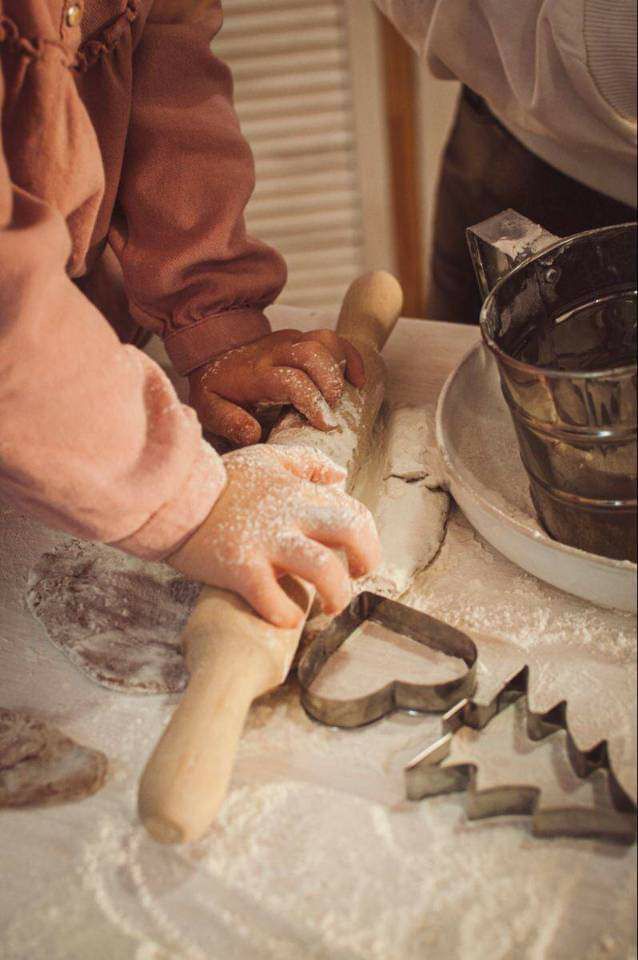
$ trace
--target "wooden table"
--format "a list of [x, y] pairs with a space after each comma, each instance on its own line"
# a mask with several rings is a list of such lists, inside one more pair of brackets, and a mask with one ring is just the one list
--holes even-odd
[[[397, 715], [361, 731], [343, 732], [316, 726], [303, 713], [290, 687], [254, 707], [240, 751], [231, 794], [218, 825], [204, 841], [186, 848], [159, 847], [144, 834], [135, 819], [135, 789], [141, 767], [171, 709], [171, 698], [127, 696], [92, 685], [49, 644], [23, 604], [26, 573], [40, 554], [63, 538], [7, 510], [3, 512], [0, 552], [0, 705], [36, 711], [80, 741], [103, 750], [111, 760], [111, 777], [102, 791], [84, 802], [49, 808], [0, 813], [0, 956], [5, 960], [343, 960], [473, 960], [505, 958], [607, 960], [634, 955], [633, 891], [636, 851], [592, 841], [534, 839], [524, 817], [470, 824], [465, 819], [461, 795], [414, 804], [403, 801], [402, 769], [406, 761], [438, 734], [438, 718]], [[559, 650], [576, 638], [596, 662], [635, 665], [635, 620], [628, 615], [599, 610], [544, 586], [497, 555], [454, 512], [441, 553], [410, 595], [410, 602], [450, 622], [524, 651]], [[477, 330], [403, 319], [387, 349], [392, 398], [433, 405], [445, 377], [477, 338]], [[403, 670], [437, 669], [437, 664], [384, 637], [369, 636], [345, 649], [333, 682], [353, 693]], [[515, 719], [498, 741], [493, 757], [515, 755], [520, 764], [532, 751]], [[274, 309], [274, 325], [324, 326], [333, 316]], [[565, 761], [558, 747], [548, 746], [549, 767], [564, 786]], [[591, 709], [604, 709], [601, 690], [592, 690]], [[489, 676], [481, 675], [482, 690], [489, 689]]]

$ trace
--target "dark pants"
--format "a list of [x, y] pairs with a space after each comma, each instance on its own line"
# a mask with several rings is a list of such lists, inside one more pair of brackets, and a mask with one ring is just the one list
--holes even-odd
[[471, 324], [477, 323], [481, 303], [465, 238], [465, 229], [507, 208], [512, 208], [558, 236], [566, 236], [581, 231], [636, 219], [635, 210], [566, 176], [530, 152], [505, 129], [491, 113], [481, 98], [464, 88], [443, 160], [436, 202], [431, 273], [424, 316], [433, 319]]

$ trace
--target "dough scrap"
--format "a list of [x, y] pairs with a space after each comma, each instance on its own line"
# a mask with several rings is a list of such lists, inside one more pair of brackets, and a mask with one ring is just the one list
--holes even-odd
[[109, 764], [104, 754], [96, 750], [81, 746], [52, 726], [28, 714], [0, 708], [0, 808], [39, 805], [82, 799], [94, 793], [103, 786]]
[[41, 558], [31, 573], [26, 600], [34, 616], [42, 623], [51, 642], [91, 679], [108, 688], [146, 694], [182, 691], [186, 684], [187, 675], [180, 647], [180, 634], [200, 589], [200, 585], [187, 581], [166, 565], [143, 561], [104, 545], [71, 540]]
[[449, 495], [440, 488], [444, 482], [442, 467], [433, 436], [431, 423], [433, 412], [429, 406], [397, 406], [388, 411], [386, 430], [386, 449], [381, 472], [376, 482], [376, 502], [372, 506], [382, 546], [382, 563], [371, 576], [356, 584], [357, 591], [368, 590], [395, 599], [401, 596], [409, 587], [417, 574], [426, 568], [436, 555], [444, 537], [449, 507]]

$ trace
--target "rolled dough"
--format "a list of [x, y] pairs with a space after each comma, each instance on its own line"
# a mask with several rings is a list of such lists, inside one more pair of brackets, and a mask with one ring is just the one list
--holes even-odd
[[30, 575], [27, 602], [35, 617], [41, 622], [53, 644], [92, 679], [107, 687], [140, 693], [176, 692], [184, 689], [187, 677], [179, 642], [180, 634], [200, 589], [199, 585], [185, 580], [166, 565], [142, 561], [107, 546], [86, 542], [70, 541], [41, 558]]
[[291, 411], [273, 428], [267, 443], [281, 446], [300, 445], [317, 449], [347, 471], [347, 488], [351, 493], [358, 483], [359, 475], [373, 457], [373, 435], [376, 419], [383, 396], [385, 376], [384, 369], [377, 355], [362, 350], [366, 362], [367, 380], [364, 388], [359, 391], [346, 382], [343, 395], [334, 413], [337, 426], [333, 431], [325, 432], [315, 429], [298, 413]]
[[[370, 508], [374, 514], [382, 545], [383, 560], [377, 571], [364, 581], [358, 581], [352, 588], [357, 591], [370, 590], [395, 599], [406, 591], [416, 575], [428, 565], [437, 553], [444, 536], [450, 497], [442, 490], [443, 472], [434, 438], [432, 408], [425, 406], [398, 405], [383, 409], [378, 420], [365, 419], [364, 410], [378, 408], [378, 402], [364, 405], [364, 393], [347, 385], [336, 413], [338, 428], [326, 434], [309, 426], [300, 415], [291, 412], [274, 428], [269, 441], [278, 445], [299, 444], [319, 449], [348, 471], [348, 490]], [[364, 389], [375, 392], [383, 390], [383, 369], [366, 356], [367, 370], [372, 366], [371, 380]]]
[[449, 508], [449, 496], [440, 488], [443, 482], [443, 473], [433, 436], [433, 409], [423, 406], [396, 406], [388, 412], [384, 433], [385, 443], [381, 445], [381, 471], [374, 470], [375, 482], [369, 485], [371, 503], [382, 545], [382, 561], [378, 569], [369, 577], [357, 583], [357, 591], [367, 590], [397, 599], [408, 589], [417, 574], [426, 568], [436, 555], [443, 540]]
[[0, 807], [18, 807], [82, 799], [100, 789], [104, 782], [107, 770], [107, 759], [101, 752], [81, 746], [52, 726], [30, 715], [0, 708]]

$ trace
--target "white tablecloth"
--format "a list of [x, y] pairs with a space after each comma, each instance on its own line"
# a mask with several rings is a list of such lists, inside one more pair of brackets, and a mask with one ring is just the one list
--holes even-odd
[[[460, 794], [412, 804], [404, 800], [402, 773], [404, 763], [439, 734], [439, 718], [398, 715], [352, 733], [322, 728], [305, 717], [292, 686], [254, 706], [240, 750], [231, 793], [217, 825], [202, 842], [182, 848], [160, 847], [145, 835], [135, 817], [135, 791], [140, 770], [172, 708], [171, 698], [128, 696], [93, 685], [50, 645], [23, 603], [26, 573], [39, 555], [62, 538], [6, 510], [0, 516], [0, 706], [35, 711], [81, 742], [102, 749], [110, 758], [110, 778], [101, 792], [83, 802], [34, 810], [0, 811], [0, 956], [5, 960], [422, 960], [512, 959], [618, 960], [635, 956], [633, 905], [636, 850], [593, 841], [534, 838], [525, 817], [468, 823]], [[535, 657], [539, 672], [538, 697], [551, 688], [540, 674], [562, 677], [582, 709], [605, 712], [605, 670], [635, 673], [636, 621], [628, 615], [599, 610], [539, 583], [487, 548], [455, 512], [439, 556], [409, 596], [414, 605], [484, 637], [479, 693], [490, 695], [491, 671], [503, 656]], [[445, 376], [476, 338], [476, 329], [402, 320], [387, 349], [391, 397], [433, 404]], [[590, 786], [574, 784], [560, 739], [530, 746], [515, 709], [482, 742], [487, 784], [514, 770], [524, 779], [533, 766], [555, 796], [586, 796]], [[357, 638], [344, 651], [334, 673], [341, 689], [359, 692], [403, 670], [435, 669], [437, 664], [396, 644], [374, 660]], [[627, 751], [632, 749], [635, 692], [630, 684], [627, 704]], [[569, 668], [575, 652], [587, 651], [589, 667], [580, 679]], [[326, 316], [297, 311], [295, 323], [309, 327], [325, 323]], [[289, 312], [274, 310], [275, 325], [292, 325]], [[368, 651], [384, 641], [372, 637]]]

